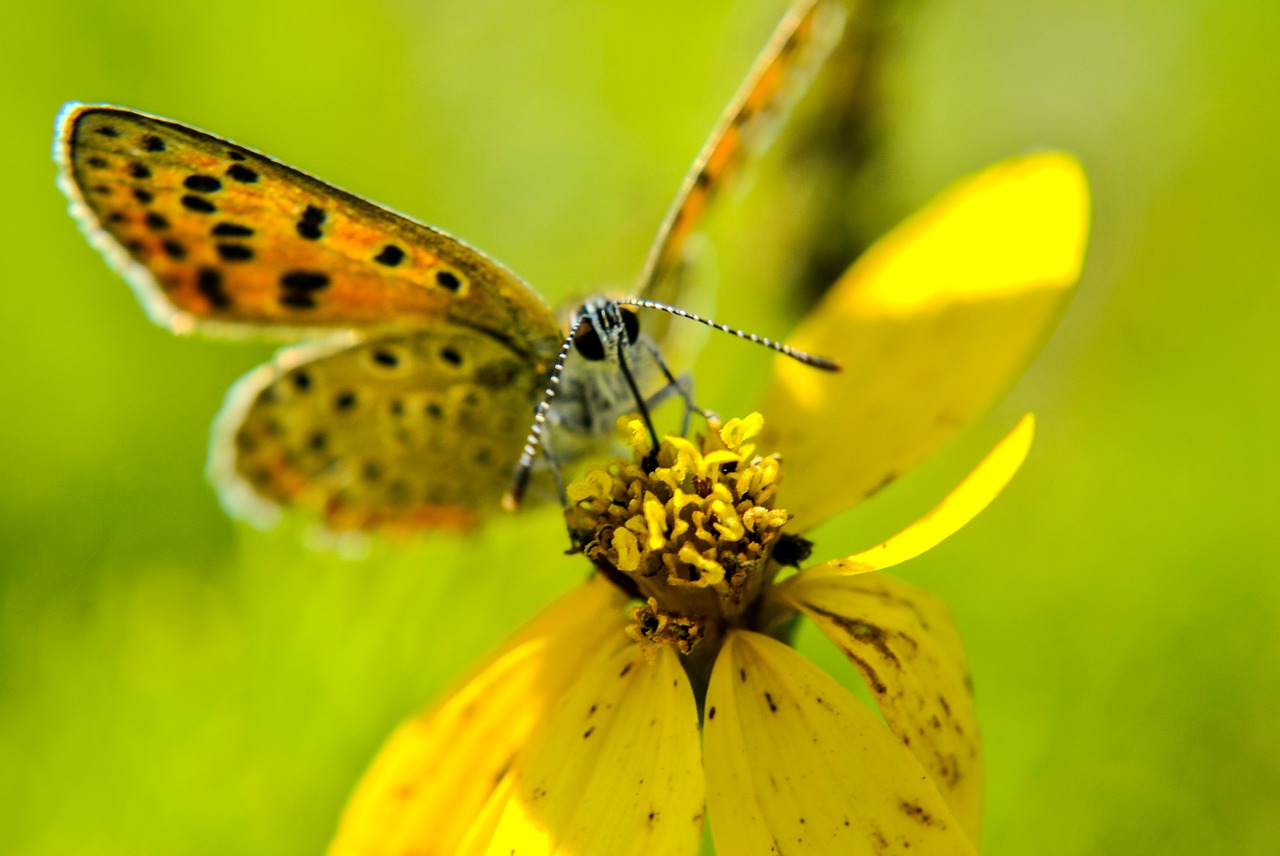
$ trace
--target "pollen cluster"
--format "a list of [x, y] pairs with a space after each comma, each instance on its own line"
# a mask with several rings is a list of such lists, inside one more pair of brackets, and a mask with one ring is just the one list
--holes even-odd
[[769, 557], [788, 519], [787, 511], [774, 507], [780, 464], [778, 456], [758, 457], [750, 440], [760, 432], [764, 422], [758, 413], [722, 424], [710, 420], [707, 434], [695, 441], [669, 435], [653, 450], [642, 423], [635, 419], [622, 424], [635, 460], [616, 459], [593, 469], [567, 488], [571, 506], [566, 513], [570, 531], [587, 556], [616, 583], [646, 603], [634, 611], [630, 633], [640, 641], [676, 645], [684, 654], [708, 635], [717, 636], [727, 627], [739, 624], [770, 575]]

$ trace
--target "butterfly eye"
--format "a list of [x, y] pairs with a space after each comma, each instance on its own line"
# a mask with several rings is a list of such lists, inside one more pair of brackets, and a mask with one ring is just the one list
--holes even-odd
[[633, 344], [637, 341], [640, 330], [638, 313], [628, 307], [620, 307], [619, 310], [623, 323], [628, 343]]
[[592, 361], [599, 361], [604, 359], [605, 355], [604, 347], [598, 333], [590, 321], [582, 323], [574, 337], [574, 345], [576, 350], [585, 358]]

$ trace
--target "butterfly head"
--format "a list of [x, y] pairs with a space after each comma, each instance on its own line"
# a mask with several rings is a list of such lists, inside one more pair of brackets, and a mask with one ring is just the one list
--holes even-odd
[[636, 344], [640, 335], [639, 317], [634, 308], [605, 297], [598, 296], [587, 299], [574, 314], [571, 325], [573, 349], [583, 358], [591, 362], [607, 361], [617, 363], [621, 352], [628, 346]]

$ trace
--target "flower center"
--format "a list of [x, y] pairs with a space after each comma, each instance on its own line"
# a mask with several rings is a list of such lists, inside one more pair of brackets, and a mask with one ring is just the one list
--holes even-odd
[[707, 435], [695, 441], [668, 435], [654, 451], [642, 423], [633, 419], [624, 426], [635, 460], [615, 459], [592, 469], [567, 489], [571, 505], [565, 514], [573, 540], [607, 577], [643, 604], [633, 609], [629, 634], [645, 645], [673, 644], [684, 655], [707, 642], [714, 649], [726, 628], [749, 623], [750, 611], [779, 568], [769, 560], [789, 517], [785, 510], [773, 507], [780, 474], [780, 458], [757, 456], [750, 440], [760, 432], [764, 419], [756, 413], [743, 419], [709, 420]]

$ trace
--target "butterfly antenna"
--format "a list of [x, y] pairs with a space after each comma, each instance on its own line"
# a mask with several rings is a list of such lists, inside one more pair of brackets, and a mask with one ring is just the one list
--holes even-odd
[[689, 319], [759, 345], [766, 347], [811, 367], [826, 371], [841, 371], [841, 365], [836, 361], [802, 351], [784, 343], [743, 331], [667, 304], [642, 298], [626, 298], [616, 301], [621, 305], [660, 310], [679, 317]]
[[535, 411], [532, 425], [514, 474], [512, 486], [502, 500], [502, 506], [507, 512], [517, 511], [531, 476], [532, 468], [547, 420], [547, 414], [558, 391], [562, 373], [568, 356], [572, 349], [575, 336], [579, 328], [586, 320], [584, 315], [573, 324], [566, 337], [559, 352], [548, 381], [548, 385]]

